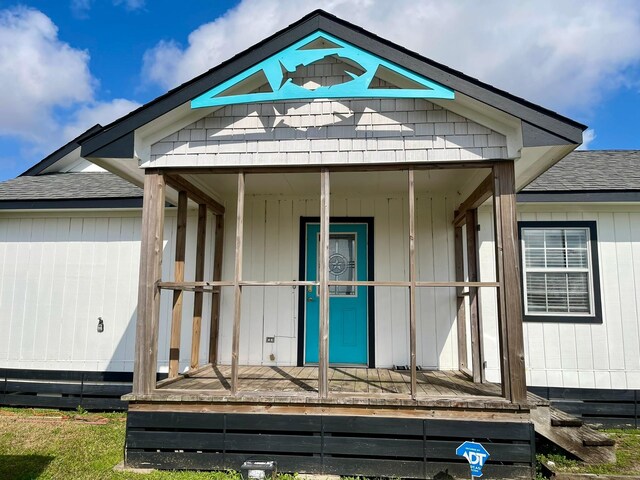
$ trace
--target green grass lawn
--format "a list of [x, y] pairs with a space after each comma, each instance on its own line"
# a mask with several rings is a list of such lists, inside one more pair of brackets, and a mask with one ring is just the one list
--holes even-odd
[[[122, 461], [126, 418], [125, 413], [102, 413], [98, 414], [67, 412], [52, 410], [0, 408], [0, 480], [54, 479], [95, 480], [111, 479], [170, 480], [239, 480], [239, 475], [233, 472], [223, 473], [201, 472], [154, 472], [150, 474], [138, 474], [127, 472], [114, 472], [113, 467]], [[539, 460], [550, 460], [555, 463], [556, 469], [564, 472], [629, 475], [640, 475], [640, 430], [605, 430], [616, 440], [617, 460], [616, 464], [596, 465], [583, 465], [551, 450], [538, 455]], [[293, 476], [283, 476], [282, 480], [292, 480]]]
[[53, 410], [15, 409], [0, 408], [0, 480], [62, 479], [87, 480], [119, 479], [162, 480], [166, 479], [187, 480], [205, 479], [222, 480], [236, 480], [240, 476], [234, 473], [156, 472], [149, 474], [137, 474], [126, 472], [114, 472], [113, 467], [122, 461], [125, 432], [126, 415], [122, 413], [82, 414]]

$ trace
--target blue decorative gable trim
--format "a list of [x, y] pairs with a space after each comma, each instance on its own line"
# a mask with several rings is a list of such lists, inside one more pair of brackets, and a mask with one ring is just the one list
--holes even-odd
[[[450, 89], [343, 41], [322, 31], [317, 31], [274, 55], [215, 87], [191, 101], [191, 109], [199, 108], [259, 102], [324, 98], [403, 98], [454, 99], [454, 91]], [[313, 89], [297, 85], [287, 75], [312, 64], [321, 61], [328, 57], [335, 57], [345, 62], [344, 74], [351, 79], [337, 85], [319, 86]], [[378, 72], [385, 69], [408, 88], [380, 88], [370, 87], [372, 81]], [[254, 78], [256, 83], [264, 84], [265, 78], [271, 90], [270, 92], [247, 92], [242, 89], [255, 90], [260, 85], [253, 85]], [[320, 48], [313, 48], [319, 44]]]

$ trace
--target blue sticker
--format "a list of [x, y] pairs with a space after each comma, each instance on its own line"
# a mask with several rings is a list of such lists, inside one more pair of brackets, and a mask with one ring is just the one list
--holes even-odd
[[490, 455], [484, 447], [480, 443], [465, 441], [456, 450], [456, 455], [466, 458], [470, 465], [471, 473], [472, 477], [482, 477], [482, 468]]

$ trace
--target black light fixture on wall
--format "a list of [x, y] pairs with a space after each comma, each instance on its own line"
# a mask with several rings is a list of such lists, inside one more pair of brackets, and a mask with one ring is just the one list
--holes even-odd
[[98, 317], [97, 331], [98, 333], [102, 333], [104, 330], [104, 322], [102, 318], [100, 317]]

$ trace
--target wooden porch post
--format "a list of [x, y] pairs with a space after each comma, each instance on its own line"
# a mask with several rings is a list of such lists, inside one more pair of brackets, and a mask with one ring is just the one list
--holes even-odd
[[319, 354], [318, 383], [318, 393], [320, 398], [327, 398], [329, 390], [328, 381], [329, 329], [329, 289], [327, 283], [328, 279], [329, 261], [329, 238], [330, 216], [330, 172], [326, 169], [322, 169], [321, 174], [320, 224], [319, 269], [318, 275], [319, 285]]
[[165, 198], [165, 181], [162, 174], [154, 170], [146, 170], [145, 175], [142, 220], [140, 265], [136, 333], [136, 343], [134, 365], [133, 394], [147, 394], [155, 389], [156, 381], [160, 291], [156, 284], [161, 280], [161, 267], [163, 251], [164, 208]]
[[415, 400], [417, 393], [417, 386], [416, 341], [416, 285], [417, 277], [415, 257], [415, 193], [414, 170], [409, 168], [408, 173], [409, 218], [409, 276], [410, 284], [409, 288], [410, 310], [410, 352], [411, 386], [411, 397]]
[[[460, 371], [468, 372], [467, 343], [466, 320], [465, 297], [463, 293], [464, 287], [456, 287], [457, 314], [457, 332], [458, 354], [458, 363]], [[456, 282], [462, 282], [465, 280], [464, 275], [464, 263], [463, 240], [462, 226], [454, 226], [454, 246], [455, 268]]]
[[[184, 274], [186, 243], [187, 214], [188, 200], [187, 192], [183, 190], [179, 190], [176, 239], [174, 282], [184, 282]], [[172, 378], [178, 375], [179, 367], [183, 298], [183, 290], [174, 290], [173, 295], [173, 301], [171, 331], [170, 342], [169, 365], [169, 377]]]
[[519, 250], [517, 230], [514, 161], [506, 161], [495, 164], [493, 168], [494, 190], [494, 220], [497, 275], [499, 284], [498, 295], [498, 311], [501, 359], [501, 368], [503, 395], [514, 403], [525, 402], [527, 396], [524, 357], [519, 258]]
[[[477, 287], [469, 287], [469, 309], [471, 337], [472, 371], [473, 381], [481, 384], [484, 380], [484, 362], [483, 347], [482, 343], [483, 339], [482, 328], [480, 317]], [[478, 278], [477, 257], [478, 253], [477, 240], [477, 209], [471, 209], [466, 212], [467, 263], [468, 275], [468, 282], [479, 282]]]
[[[205, 254], [206, 248], [207, 206], [204, 204], [200, 204], [198, 210], [197, 236], [196, 243], [195, 281], [199, 282], [204, 280]], [[196, 291], [194, 294], [193, 318], [192, 329], [191, 354], [190, 368], [194, 369], [199, 367], [199, 361], [202, 315], [204, 295], [203, 291]]]
[[239, 345], [240, 335], [241, 305], [241, 300], [242, 288], [240, 284], [242, 277], [243, 233], [244, 204], [245, 186], [245, 175], [243, 171], [238, 174], [237, 201], [236, 240], [235, 264], [234, 287], [234, 317], [232, 341], [231, 392], [234, 396], [237, 392], [238, 378]]
[[[217, 361], [220, 317], [221, 289], [222, 288], [218, 287], [213, 289], [212, 295], [209, 352], [209, 363], [216, 365]], [[224, 243], [224, 216], [219, 213], [216, 218], [213, 276], [213, 281], [220, 281], [222, 277], [223, 243]]]

